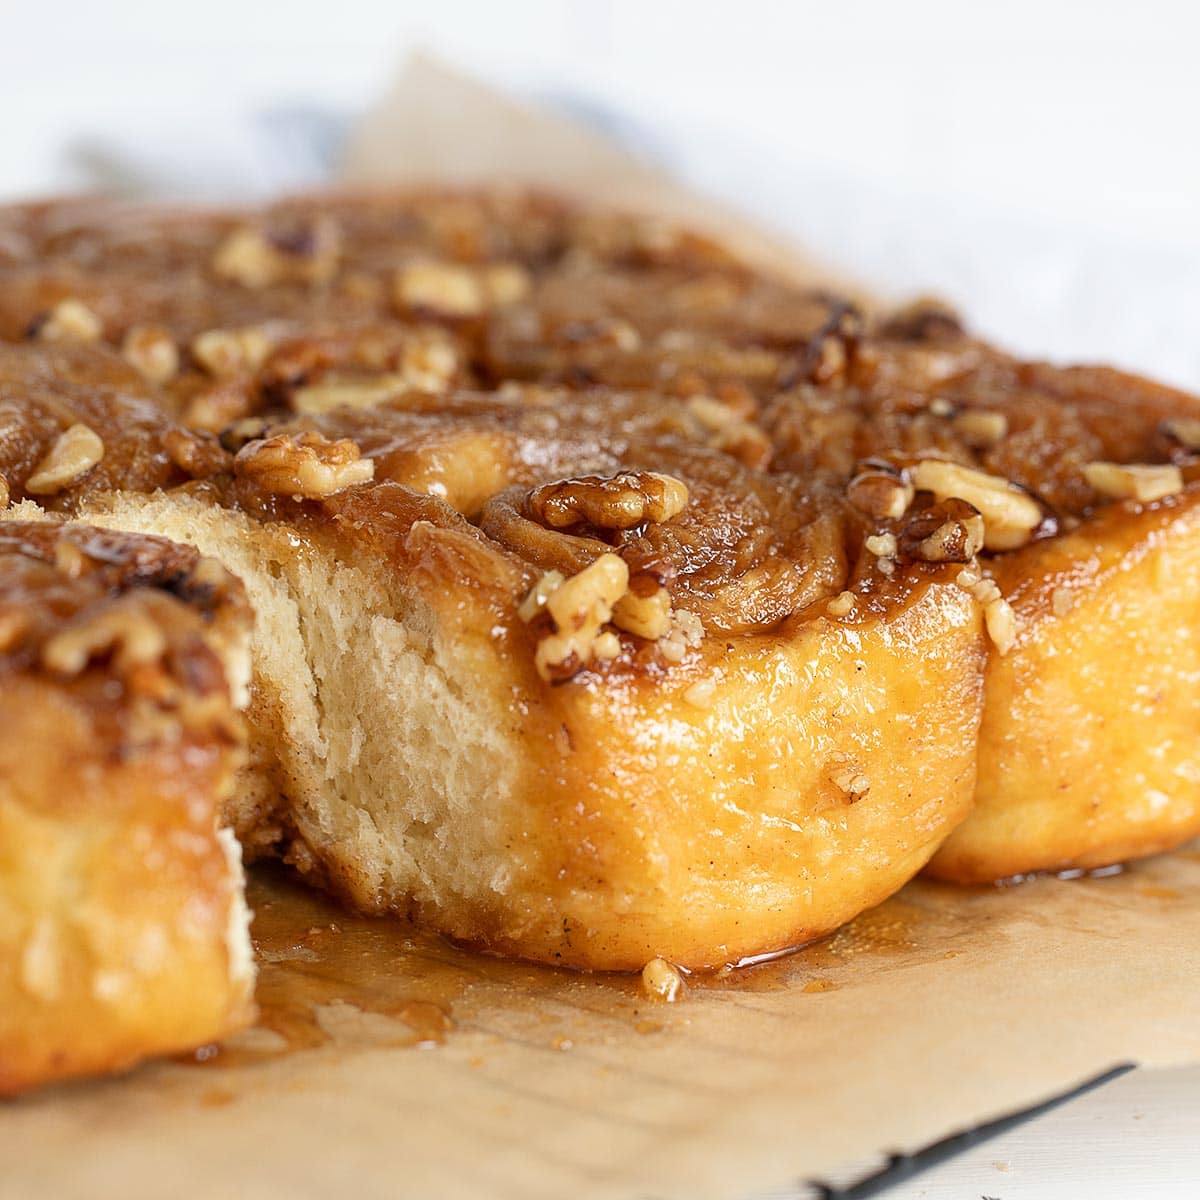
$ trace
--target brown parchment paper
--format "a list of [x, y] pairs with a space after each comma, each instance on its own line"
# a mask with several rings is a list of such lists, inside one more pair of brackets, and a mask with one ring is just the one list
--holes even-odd
[[[1200, 1060], [1200, 853], [1194, 847], [1105, 878], [1042, 879], [1003, 889], [959, 889], [918, 881], [828, 942], [733, 980], [695, 987], [675, 1006], [648, 1001], [633, 981], [596, 979], [511, 964], [489, 967], [463, 953], [434, 956], [404, 943], [394, 926], [355, 920], [275, 879], [251, 895], [265, 915], [293, 912], [267, 947], [262, 988], [285, 1000], [294, 986], [302, 1049], [279, 1054], [279, 1033], [253, 1029], [207, 1066], [160, 1062], [121, 1078], [58, 1088], [0, 1107], [0, 1197], [147, 1197], [496, 1197], [506, 1200], [764, 1197], [824, 1178], [845, 1180], [940, 1138], [1060, 1093], [1118, 1064], [1177, 1065]], [[422, 62], [410, 69], [388, 102], [363, 125], [347, 156], [345, 179], [356, 184], [408, 180], [536, 182], [689, 220], [728, 235], [805, 278], [828, 278], [817, 263], [739, 227], [733, 215], [695, 198], [601, 140]], [[324, 962], [312, 939], [337, 922], [339, 957]]]

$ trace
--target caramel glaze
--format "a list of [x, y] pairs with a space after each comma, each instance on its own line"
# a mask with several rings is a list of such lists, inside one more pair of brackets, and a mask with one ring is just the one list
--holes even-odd
[[[178, 1061], [206, 1067], [248, 1068], [289, 1054], [337, 1045], [428, 1048], [443, 1044], [460, 1028], [477, 1028], [499, 1009], [532, 1021], [536, 1037], [565, 1052], [580, 1044], [571, 1017], [581, 1011], [614, 1019], [636, 1034], [661, 1034], [686, 1021], [689, 1002], [713, 995], [784, 991], [815, 998], [863, 983], [880, 971], [928, 966], [953, 959], [976, 942], [978, 925], [1005, 902], [997, 886], [962, 888], [922, 880], [820, 941], [716, 972], [687, 974], [682, 1002], [670, 1005], [646, 996], [637, 975], [583, 972], [519, 962], [473, 952], [398, 919], [358, 916], [293, 880], [276, 864], [257, 864], [249, 874], [248, 898], [255, 914], [252, 932], [259, 972], [257, 1026], [221, 1046], [206, 1046]], [[1153, 866], [1137, 865], [1122, 872], [1076, 873], [1068, 885], [1041, 876], [1004, 886], [1099, 888], [1106, 896], [1116, 891], [1166, 904], [1189, 902], [1183, 892], [1155, 884]], [[236, 1095], [217, 1088], [203, 1103], [226, 1104]]]

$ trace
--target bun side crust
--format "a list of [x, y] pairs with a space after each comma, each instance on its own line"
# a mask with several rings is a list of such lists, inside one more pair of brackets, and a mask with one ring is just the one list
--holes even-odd
[[975, 811], [936, 854], [929, 873], [961, 883], [985, 882], [1034, 871], [1095, 868], [1170, 849], [1200, 834], [1200, 639], [1195, 586], [1200, 577], [1200, 493], [1193, 491], [1152, 506], [1117, 505], [1104, 510], [1074, 532], [1039, 544], [997, 563], [997, 582], [1010, 598], [1022, 630], [1012, 654], [991, 659], [987, 673]]
[[0, 657], [0, 965], [0, 1094], [89, 1073], [123, 1069], [149, 1056], [191, 1049], [236, 1031], [252, 1017], [253, 973], [239, 853], [216, 821], [244, 754], [244, 735], [233, 702], [228, 673], [246, 643], [248, 613], [240, 587], [224, 571], [186, 548], [79, 527], [0, 521], [0, 623], [7, 633]]

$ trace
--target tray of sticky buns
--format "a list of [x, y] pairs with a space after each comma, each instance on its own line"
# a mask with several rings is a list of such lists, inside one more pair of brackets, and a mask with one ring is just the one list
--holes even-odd
[[952, 312], [932, 302], [880, 313], [754, 271], [711, 240], [648, 218], [593, 211], [535, 193], [428, 192], [295, 198], [255, 211], [191, 212], [87, 200], [12, 207], [0, 213], [0, 971], [0, 1090], [10, 1092], [216, 1041], [252, 1020], [253, 965], [242, 892], [242, 859], [273, 858], [359, 912], [400, 917], [484, 952], [590, 970], [631, 971], [657, 961], [710, 971], [812, 942], [925, 872], [957, 884], [1103, 866], [1167, 850], [1200, 832], [1200, 400], [1112, 369], [1022, 362], [970, 335]]

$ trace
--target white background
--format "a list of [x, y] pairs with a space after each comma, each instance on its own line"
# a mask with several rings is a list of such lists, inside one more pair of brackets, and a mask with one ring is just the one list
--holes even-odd
[[[317, 167], [299, 148], [265, 135], [256, 114], [302, 107], [349, 117], [378, 98], [407, 50], [422, 46], [503, 85], [604, 117], [618, 132], [697, 182], [790, 231], [875, 285], [896, 291], [938, 290], [963, 304], [978, 327], [1026, 353], [1122, 362], [1200, 390], [1200, 4], [1149, 0], [1134, 4], [1010, 0], [986, 5], [940, 0], [701, 4], [598, 0], [592, 3], [335, 0], [81, 3], [7, 0], [0, 6], [0, 197], [26, 196], [94, 182], [97, 158], [130, 162], [160, 185], [215, 197], [310, 181]], [[907, 1186], [898, 1196], [1193, 1195], [1199, 1083], [1196, 1073], [1135, 1077]]]

